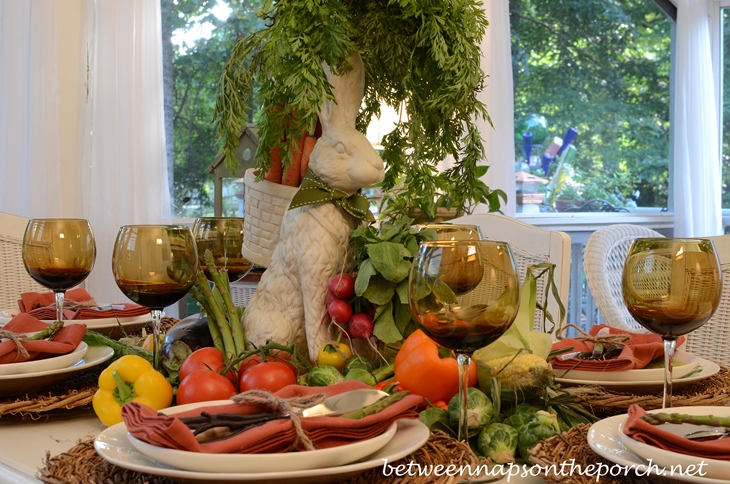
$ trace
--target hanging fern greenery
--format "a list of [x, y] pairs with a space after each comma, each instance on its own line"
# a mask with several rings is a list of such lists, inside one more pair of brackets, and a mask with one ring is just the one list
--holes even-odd
[[[382, 157], [387, 167], [382, 187], [385, 192], [401, 187], [394, 207], [402, 214], [419, 207], [429, 218], [434, 218], [437, 205], [468, 213], [476, 203], [488, 203], [492, 211], [498, 209], [507, 196], [500, 190], [491, 190], [478, 178], [486, 172], [486, 166], [476, 167], [486, 158], [483, 144], [476, 125], [478, 118], [491, 122], [485, 105], [477, 99], [486, 77], [480, 66], [480, 44], [488, 24], [479, 0], [281, 0], [268, 2], [259, 13], [268, 26], [239, 40], [221, 77], [215, 112], [218, 137], [223, 141], [227, 167], [234, 169], [238, 165], [233, 151], [239, 143], [239, 135], [246, 124], [254, 87], [260, 102], [257, 124], [260, 143], [256, 156], [260, 180], [271, 164], [270, 148], [288, 146], [281, 151], [285, 167], [290, 160], [289, 145], [300, 139], [304, 131], [314, 132], [319, 106], [334, 97], [321, 65], [326, 62], [337, 75], [350, 68], [346, 60], [349, 52], [359, 51], [364, 62], [366, 77], [365, 99], [358, 120], [358, 129], [364, 132], [373, 115], [379, 116], [381, 103], [404, 111], [405, 116], [384, 139]], [[435, 167], [449, 155], [455, 160], [453, 167], [439, 174]]]

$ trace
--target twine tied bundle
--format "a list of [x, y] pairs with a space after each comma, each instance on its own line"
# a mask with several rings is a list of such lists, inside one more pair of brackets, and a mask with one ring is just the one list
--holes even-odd
[[25, 358], [29, 358], [29, 353], [22, 344], [21, 341], [28, 338], [24, 335], [15, 333], [11, 331], [5, 330], [0, 330], [0, 339], [9, 339], [15, 343], [16, 347], [16, 359], [21, 356]]
[[572, 338], [579, 341], [590, 342], [597, 344], [602, 344], [606, 346], [616, 345], [619, 346], [623, 346], [625, 341], [631, 338], [631, 335], [627, 334], [612, 334], [603, 332], [603, 330], [594, 336], [584, 331], [579, 327], [573, 324], [567, 324], [566, 328], [572, 327], [578, 331], [580, 335]]
[[249, 390], [232, 397], [233, 402], [241, 404], [244, 403], [249, 403], [266, 405], [273, 410], [283, 414], [288, 414], [296, 432], [296, 437], [291, 448], [296, 448], [300, 440], [307, 450], [315, 450], [314, 445], [304, 431], [301, 424], [301, 418], [299, 411], [311, 407], [324, 401], [327, 395], [324, 393], [318, 393], [306, 396], [287, 398], [281, 398], [267, 391], [261, 390]]

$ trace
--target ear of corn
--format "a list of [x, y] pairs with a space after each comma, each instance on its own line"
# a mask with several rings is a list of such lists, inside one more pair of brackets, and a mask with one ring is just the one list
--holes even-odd
[[507, 386], [513, 388], [522, 388], [545, 385], [549, 383], [549, 379], [552, 369], [545, 359], [537, 355], [525, 352], [515, 355], [510, 355], [484, 362], [491, 367], [492, 376], [497, 378], [503, 386]]

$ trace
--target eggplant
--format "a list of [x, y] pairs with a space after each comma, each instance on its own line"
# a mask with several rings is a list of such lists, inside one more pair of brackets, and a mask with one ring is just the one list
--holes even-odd
[[182, 341], [193, 351], [203, 347], [215, 346], [210, 333], [206, 316], [202, 316], [198, 313], [181, 320], [173, 326], [167, 333], [162, 346], [163, 355], [169, 356], [174, 341]]

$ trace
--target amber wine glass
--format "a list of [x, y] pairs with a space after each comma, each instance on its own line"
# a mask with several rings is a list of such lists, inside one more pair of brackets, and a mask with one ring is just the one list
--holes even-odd
[[243, 278], [252, 269], [252, 263], [243, 257], [242, 253], [244, 226], [244, 218], [226, 217], [203, 217], [197, 219], [193, 229], [199, 257], [199, 262], [207, 278], [212, 281], [204, 256], [206, 250], [210, 250], [215, 262], [215, 266], [218, 271], [226, 270], [229, 282], [234, 282]]
[[63, 321], [64, 297], [67, 290], [83, 282], [88, 276], [93, 268], [96, 255], [95, 239], [88, 219], [59, 219], [29, 219], [23, 238], [22, 255], [24, 265], [30, 277], [40, 284], [53, 291], [55, 295], [56, 317], [57, 321]]
[[455, 240], [422, 241], [413, 262], [409, 278], [409, 304], [412, 315], [425, 334], [441, 345], [454, 351], [457, 356], [459, 376], [459, 423], [458, 440], [467, 440], [467, 405], [468, 369], [474, 351], [495, 341], [513, 324], [519, 305], [519, 282], [518, 273], [509, 244], [497, 241]]
[[638, 238], [630, 245], [622, 275], [623, 297], [629, 311], [640, 324], [663, 339], [665, 360], [663, 403], [664, 408], [671, 408], [673, 359], [678, 336], [690, 333], [708, 321], [718, 307], [722, 290], [722, 272], [713, 241], [704, 239], [651, 238]]
[[116, 283], [122, 292], [132, 301], [150, 309], [153, 321], [152, 331], [153, 337], [153, 367], [160, 370], [160, 346], [159, 341], [160, 323], [163, 309], [175, 303], [186, 295], [195, 282], [199, 265], [195, 241], [191, 229], [185, 226], [159, 225], [132, 225], [121, 227], [116, 238], [112, 259], [112, 269]]

